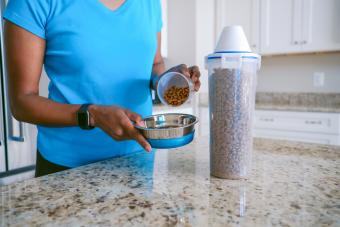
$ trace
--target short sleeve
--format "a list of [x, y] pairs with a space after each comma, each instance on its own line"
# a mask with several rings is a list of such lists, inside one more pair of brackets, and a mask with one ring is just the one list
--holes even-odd
[[156, 26], [157, 32], [160, 32], [162, 30], [163, 24], [162, 15], [162, 11], [161, 0], [155, 0], [156, 2], [155, 12], [156, 18], [155, 16], [156, 20]]
[[26, 30], [41, 38], [46, 39], [45, 30], [50, 10], [50, 4], [49, 0], [10, 0], [6, 8], [4, 15], [4, 19], [5, 19]]

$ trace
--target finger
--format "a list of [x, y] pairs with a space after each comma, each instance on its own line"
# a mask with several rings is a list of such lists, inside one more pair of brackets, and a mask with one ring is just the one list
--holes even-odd
[[182, 64], [180, 66], [179, 64], [179, 69], [180, 73], [181, 73], [187, 77], [190, 78], [191, 74], [190, 76], [190, 72], [187, 66], [188, 65]]
[[195, 83], [200, 80], [199, 79], [197, 76], [192, 76], [191, 79], [193, 83]]
[[137, 129], [136, 130], [130, 121], [126, 122], [123, 122], [123, 126], [127, 135], [128, 135], [130, 139], [134, 139], [135, 140], [148, 152], [150, 152], [152, 149], [150, 145], [144, 137], [139, 133]]
[[192, 81], [194, 82], [198, 81], [201, 75], [199, 68], [197, 66], [193, 66], [189, 68]]
[[127, 110], [125, 111], [128, 118], [138, 124], [142, 121], [142, 119], [140, 115], [134, 112]]
[[151, 152], [152, 150], [151, 146], [143, 136], [135, 129], [133, 129], [132, 136], [132, 138], [136, 140], [147, 152]]
[[199, 81], [197, 81], [194, 86], [194, 90], [197, 91], [198, 91], [201, 85], [201, 82]]
[[198, 77], [200, 77], [201, 74], [198, 66], [192, 66], [189, 68], [192, 73], [193, 74], [194, 74]]

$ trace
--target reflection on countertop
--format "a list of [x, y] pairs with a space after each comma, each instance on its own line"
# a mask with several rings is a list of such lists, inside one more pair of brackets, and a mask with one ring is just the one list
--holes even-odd
[[223, 180], [209, 176], [209, 139], [205, 136], [201, 136], [188, 146], [171, 150], [159, 150], [150, 154], [142, 152], [128, 156], [100, 162], [63, 172], [7, 186], [0, 187], [1, 198], [0, 209], [0, 226], [35, 226], [40, 225], [85, 226], [171, 226], [175, 225], [196, 226], [340, 226], [339, 189], [340, 177], [339, 173], [340, 159], [340, 147], [271, 140], [255, 139], [255, 151], [253, 157], [253, 170], [249, 180]]

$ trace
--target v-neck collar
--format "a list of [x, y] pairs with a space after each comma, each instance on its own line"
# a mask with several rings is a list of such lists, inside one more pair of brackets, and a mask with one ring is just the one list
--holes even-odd
[[109, 13], [116, 14], [122, 11], [128, 7], [128, 5], [130, 5], [132, 1], [133, 0], [125, 0], [125, 2], [117, 8], [118, 9], [113, 10], [108, 7], [99, 0], [94, 0], [97, 4], [98, 5], [104, 10], [108, 12]]

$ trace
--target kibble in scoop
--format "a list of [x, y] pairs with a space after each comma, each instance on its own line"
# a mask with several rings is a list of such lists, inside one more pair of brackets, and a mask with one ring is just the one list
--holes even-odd
[[189, 87], [179, 87], [173, 86], [166, 90], [166, 91], [164, 95], [164, 99], [169, 105], [176, 106], [182, 105], [188, 98], [189, 96]]

